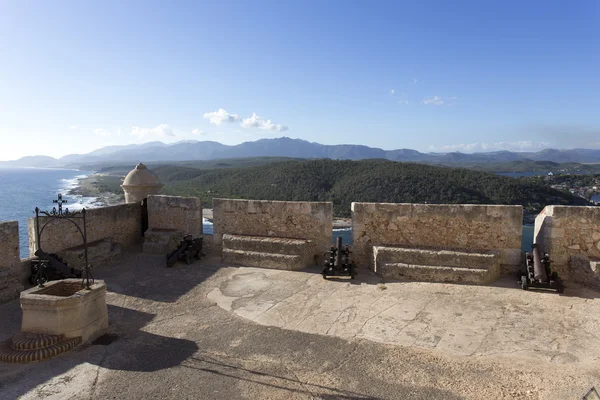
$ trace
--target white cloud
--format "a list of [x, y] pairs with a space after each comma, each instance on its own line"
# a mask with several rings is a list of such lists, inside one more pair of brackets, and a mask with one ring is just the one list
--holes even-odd
[[390, 92], [391, 95], [394, 95], [395, 93], [395, 89], [391, 89]]
[[219, 109], [218, 111], [206, 113], [204, 115], [204, 119], [208, 119], [210, 123], [216, 125], [220, 125], [224, 122], [234, 122], [240, 120], [239, 115], [230, 113], [223, 109]]
[[98, 128], [99, 129], [95, 129], [94, 132], [97, 136], [108, 137], [112, 135], [112, 133], [111, 132], [104, 129]]
[[78, 128], [77, 125], [69, 125], [69, 129], [72, 130], [74, 130]]
[[208, 132], [204, 131], [200, 129], [193, 129], [192, 132], [192, 134], [197, 135], [204, 136], [208, 135]]
[[423, 100], [423, 104], [428, 105], [443, 105], [445, 101], [438, 96], [434, 96], [434, 97]]
[[137, 126], [132, 127], [131, 134], [140, 138], [150, 135], [163, 136], [176, 136], [172, 128], [171, 128], [166, 124], [161, 124], [154, 128], [144, 128]]
[[446, 98], [443, 98], [439, 96], [432, 96], [434, 97], [424, 99], [422, 104], [429, 105], [441, 106], [444, 105], [448, 106], [452, 106], [457, 102], [458, 98], [454, 96]]
[[416, 85], [417, 83], [418, 85], [418, 80], [415, 78], [413, 78], [412, 77], [411, 82]]
[[257, 128], [265, 130], [272, 130], [281, 132], [288, 130], [288, 127], [280, 124], [275, 124], [270, 120], [266, 120], [255, 113], [253, 113], [252, 116], [242, 121], [241, 126], [244, 128]]
[[445, 145], [437, 147], [435, 146], [430, 146], [428, 150], [438, 152], [463, 152], [467, 153], [480, 152], [486, 152], [504, 150], [520, 152], [523, 151], [538, 151], [550, 147], [550, 143], [546, 142], [535, 142], [528, 140], [522, 140], [524, 141], [505, 142], [505, 141], [490, 143], [479, 143], [459, 144]]
[[401, 104], [409, 104], [409, 101], [407, 100], [399, 100], [398, 103]]

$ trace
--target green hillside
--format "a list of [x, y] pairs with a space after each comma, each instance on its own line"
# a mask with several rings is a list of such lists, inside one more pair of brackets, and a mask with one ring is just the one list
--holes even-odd
[[153, 169], [165, 185], [164, 190], [165, 194], [199, 197], [205, 203], [210, 204], [213, 197], [279, 200], [314, 201], [333, 201], [335, 215], [346, 216], [350, 215], [350, 202], [355, 201], [388, 202], [496, 204], [522, 204], [528, 211], [537, 212], [547, 204], [581, 204], [582, 200], [567, 193], [551, 189], [540, 180], [517, 179], [465, 169], [441, 167], [420, 164], [402, 163], [383, 160], [341, 161], [322, 159], [321, 160], [289, 161], [242, 168], [201, 169], [178, 166], [158, 166]]

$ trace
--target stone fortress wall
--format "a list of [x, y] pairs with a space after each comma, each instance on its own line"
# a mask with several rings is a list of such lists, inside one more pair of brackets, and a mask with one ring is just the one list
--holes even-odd
[[195, 237], [199, 237], [203, 232], [202, 205], [199, 199], [195, 197], [182, 197], [159, 195], [149, 195], [147, 198], [148, 228], [144, 234], [144, 238], [143, 251], [148, 253], [161, 254], [165, 254], [177, 247], [185, 235], [191, 234]]
[[353, 256], [359, 266], [368, 266], [373, 269], [373, 246], [401, 246], [451, 250], [497, 251], [500, 256], [500, 263], [504, 274], [516, 272], [521, 262], [521, 243], [523, 210], [522, 206], [484, 205], [469, 205], [370, 203], [352, 202]]
[[0, 222], [0, 304], [17, 297], [24, 287], [21, 283], [21, 269], [20, 256], [19, 233], [18, 221], [11, 221], [9, 222]]
[[320, 256], [331, 247], [333, 223], [333, 206], [331, 202], [306, 202], [284, 201], [248, 200], [224, 199], [213, 199], [213, 240], [215, 246], [222, 246], [222, 234], [274, 237], [310, 240], [314, 246], [314, 254]]
[[[373, 246], [398, 246], [443, 249], [461, 249], [499, 253], [503, 274], [513, 274], [522, 264], [521, 242], [522, 222], [522, 206], [352, 203], [353, 229], [353, 258], [360, 268], [371, 267]], [[250, 200], [213, 199], [214, 237], [206, 236], [206, 251], [220, 253], [224, 235], [244, 235], [308, 240], [315, 244], [314, 253], [321, 254], [331, 247], [333, 218], [332, 202], [297, 202]], [[552, 257], [553, 265], [563, 278], [599, 287], [598, 274], [600, 255], [600, 207], [583, 207], [547, 206], [536, 220], [535, 241]], [[126, 247], [139, 245], [142, 241], [142, 205], [137, 203], [87, 210], [88, 242], [108, 240]], [[148, 196], [148, 220], [150, 228], [194, 231], [186, 233], [202, 234], [202, 206], [199, 199], [167, 196]], [[29, 263], [19, 259], [19, 236], [17, 222], [0, 223], [0, 302], [16, 297], [22, 288]], [[45, 230], [42, 239], [42, 248], [48, 252], [56, 252], [81, 245], [81, 240], [77, 229], [68, 221], [52, 221]], [[29, 247], [32, 255], [36, 247], [33, 217], [29, 222]]]
[[540, 245], [542, 251], [549, 253], [553, 270], [557, 271], [562, 278], [571, 280], [600, 289], [600, 207], [561, 206], [551, 205], [545, 207], [535, 220], [534, 243]]
[[[113, 206], [89, 209], [86, 215], [86, 226], [88, 243], [104, 240], [109, 240], [124, 247], [130, 246], [141, 242], [142, 235], [141, 204], [137, 203], [131, 203]], [[76, 247], [82, 245], [82, 238], [77, 228], [73, 223], [63, 220], [49, 221], [44, 230], [40, 239], [42, 249], [48, 253], [57, 253], [65, 249]], [[33, 256], [37, 247], [35, 229], [35, 217], [29, 219], [28, 226], [30, 256]], [[50, 217], [40, 217], [40, 224], [43, 225]], [[82, 220], [78, 220], [78, 226], [82, 229]]]
[[148, 217], [148, 225], [149, 229], [158, 230], [170, 230], [181, 231], [186, 234], [190, 234], [196, 237], [202, 234], [203, 223], [202, 214], [202, 205], [199, 199], [195, 197], [183, 197], [160, 195], [150, 195], [147, 197]]

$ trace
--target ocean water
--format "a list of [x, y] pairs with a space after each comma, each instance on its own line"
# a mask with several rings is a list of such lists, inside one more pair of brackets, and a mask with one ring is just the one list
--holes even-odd
[[9, 168], [0, 168], [0, 221], [11, 221], [15, 220], [19, 222], [20, 244], [21, 258], [28, 257], [29, 253], [28, 247], [27, 226], [27, 219], [35, 216], [35, 208], [38, 207], [42, 210], [51, 210], [54, 205], [52, 200], [57, 198], [57, 193], [62, 193], [64, 199], [69, 202], [62, 207], [68, 207], [73, 210], [94, 207], [95, 198], [87, 198], [80, 196], [69, 196], [65, 194], [76, 185], [78, 179], [92, 173], [88, 171], [57, 169]]

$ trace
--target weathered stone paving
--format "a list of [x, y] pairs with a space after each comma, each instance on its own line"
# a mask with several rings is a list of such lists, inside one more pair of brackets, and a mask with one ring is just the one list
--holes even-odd
[[[0, 364], [0, 399], [218, 399], [346, 400], [413, 399], [432, 400], [531, 399], [560, 400], [580, 398], [592, 385], [600, 386], [597, 343], [598, 301], [591, 293], [574, 286], [566, 289], [566, 296], [519, 291], [511, 280], [504, 283], [511, 288], [422, 283], [385, 283], [385, 291], [378, 278], [362, 273], [355, 285], [345, 281], [324, 281], [317, 271], [293, 272], [223, 266], [217, 258], [207, 258], [191, 265], [179, 264], [172, 268], [164, 267], [164, 256], [139, 253], [125, 254], [122, 263], [94, 270], [96, 278], [106, 280], [110, 324], [107, 337], [46, 361], [30, 365]], [[18, 300], [0, 305], [0, 340], [9, 340], [20, 329], [21, 315]], [[540, 344], [529, 336], [540, 333]], [[522, 349], [533, 343], [529, 352]]]
[[548, 361], [555, 363], [600, 363], [600, 300], [597, 292], [577, 287], [568, 288], [563, 296], [551, 291], [521, 291], [513, 280], [507, 278], [492, 286], [478, 286], [414, 282], [396, 282], [384, 283], [377, 277], [364, 271], [356, 281], [342, 280], [324, 280], [320, 275], [306, 272], [275, 271], [253, 268], [231, 269], [227, 279], [207, 295], [220, 306], [240, 316], [260, 324], [309, 333], [337, 336], [343, 338], [359, 338], [397, 345], [437, 350], [463, 356], [506, 356]]

